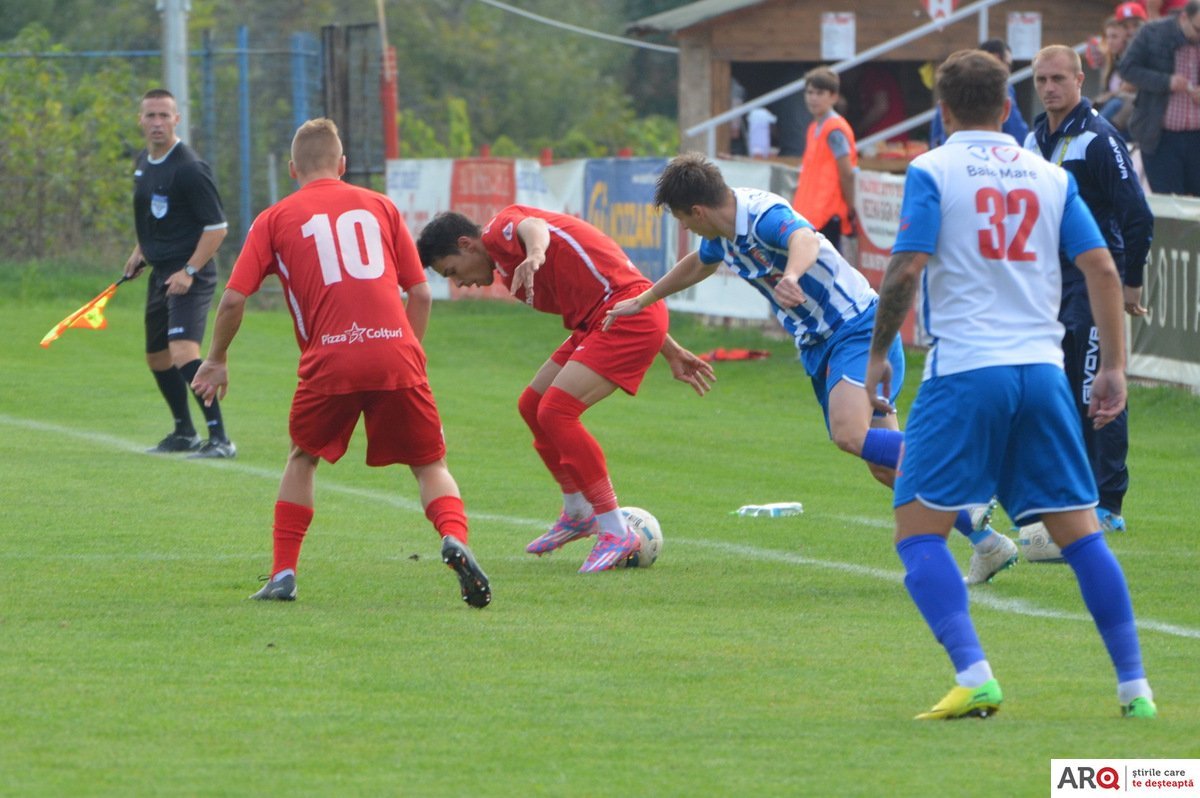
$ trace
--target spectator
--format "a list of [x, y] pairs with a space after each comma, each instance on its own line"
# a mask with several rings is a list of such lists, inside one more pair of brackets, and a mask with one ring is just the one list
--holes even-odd
[[841, 238], [854, 232], [855, 173], [857, 169], [857, 152], [854, 134], [848, 121], [834, 109], [840, 95], [840, 80], [837, 73], [827, 67], [818, 67], [806, 73], [805, 102], [814, 119], [808, 126], [804, 158], [792, 207], [836, 248], [840, 250]]
[[[863, 67], [857, 82], [857, 95], [861, 110], [855, 126], [860, 138], [882, 131], [905, 120], [907, 116], [904, 105], [904, 99], [900, 84], [891, 70], [879, 64], [868, 64]], [[889, 142], [904, 142], [908, 140], [908, 133], [900, 133], [888, 139]]]
[[1131, 116], [1136, 89], [1133, 85], [1123, 80], [1117, 67], [1129, 43], [1145, 20], [1145, 10], [1138, 3], [1128, 2], [1118, 6], [1114, 16], [1106, 20], [1104, 41], [1102, 47], [1104, 63], [1101, 70], [1100, 81], [1103, 91], [1092, 100], [1092, 104], [1105, 119], [1111, 122], [1124, 139], [1128, 139], [1128, 121]]
[[1146, 175], [1152, 190], [1157, 193], [1200, 196], [1200, 43], [1200, 0], [1188, 0], [1181, 10], [1168, 17], [1147, 23], [1132, 42], [1120, 64], [1121, 74], [1139, 90], [1129, 124], [1130, 135], [1139, 146]]
[[[1024, 141], [1029, 131], [1028, 126], [1020, 112], [1015, 90], [1010, 82], [1007, 86], [1007, 92], [1010, 102], [1010, 111], [1002, 126], [1002, 132], [1009, 134], [1019, 143]], [[981, 44], [978, 49], [990, 53], [1001, 61], [1011, 73], [1013, 60], [1010, 49], [1002, 39], [989, 39]], [[940, 103], [932, 119], [930, 129], [930, 147], [933, 148], [945, 143], [946, 137]]]
[[748, 148], [750, 156], [756, 158], [768, 158], [772, 153], [772, 128], [778, 119], [767, 107], [759, 107], [752, 110], [747, 116], [749, 132], [748, 137]]

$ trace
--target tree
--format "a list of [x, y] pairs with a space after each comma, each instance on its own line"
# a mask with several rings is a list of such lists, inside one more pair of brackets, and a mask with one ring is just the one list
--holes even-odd
[[5, 111], [0, 120], [0, 156], [6, 211], [0, 215], [0, 238], [6, 242], [6, 256], [42, 258], [84, 248], [111, 245], [120, 237], [128, 238], [128, 189], [131, 143], [125, 136], [134, 104], [122, 88], [131, 85], [127, 66], [111, 60], [78, 75], [68, 75], [62, 61], [32, 55], [63, 50], [51, 45], [48, 31], [35, 23], [5, 45], [5, 52], [30, 55], [0, 60], [0, 105]]

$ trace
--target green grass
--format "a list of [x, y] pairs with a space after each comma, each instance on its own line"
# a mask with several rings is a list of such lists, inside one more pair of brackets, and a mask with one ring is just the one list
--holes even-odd
[[[91, 294], [5, 303], [0, 312], [0, 795], [577, 796], [1044, 796], [1051, 758], [1200, 758], [1200, 603], [1196, 603], [1200, 399], [1170, 389], [1133, 389], [1131, 407], [1133, 487], [1125, 507], [1132, 531], [1111, 541], [1129, 576], [1162, 718], [1150, 724], [1120, 721], [1110, 665], [1065, 566], [1021, 564], [973, 593], [976, 624], [1007, 696], [1002, 714], [986, 722], [920, 724], [910, 720], [952, 686], [952, 670], [905, 594], [891, 540], [889, 494], [827, 439], [817, 406], [789, 343], [762, 339], [753, 331], [715, 332], [677, 315], [672, 332], [689, 349], [745, 345], [772, 350], [768, 360], [719, 364], [716, 390], [701, 400], [657, 363], [637, 399], [619, 395], [589, 411], [584, 420], [604, 445], [620, 500], [653, 510], [665, 531], [664, 552], [654, 569], [580, 576], [584, 543], [539, 561], [521, 550], [559, 510], [555, 487], [537, 459], [515, 405], [524, 383], [563, 336], [556, 320], [509, 304], [438, 303], [427, 339], [432, 380], [446, 426], [450, 462], [472, 515], [472, 545], [493, 580], [495, 603], [480, 613], [462, 605], [406, 469], [366, 469], [360, 436], [343, 462], [318, 470], [316, 516], [301, 559], [298, 602], [279, 606], [245, 601], [269, 563], [271, 510], [287, 445], [287, 415], [297, 356], [285, 312], [250, 313], [232, 353], [226, 420], [240, 451], [237, 461], [208, 463], [140, 454], [166, 432], [170, 421], [140, 355], [142, 285], [134, 283], [112, 301], [106, 332], [70, 331], [47, 351], [36, 346], [42, 334]], [[803, 516], [746, 520], [729, 514], [741, 504], [802, 500]], [[909, 405], [920, 367], [914, 358], [902, 409]], [[951, 547], [965, 566], [968, 546], [958, 538]]]

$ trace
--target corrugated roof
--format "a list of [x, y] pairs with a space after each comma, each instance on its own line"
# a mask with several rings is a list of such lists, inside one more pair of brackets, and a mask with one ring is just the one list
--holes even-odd
[[764, 0], [701, 0], [629, 23], [626, 28], [626, 33], [672, 33], [749, 6], [760, 4]]

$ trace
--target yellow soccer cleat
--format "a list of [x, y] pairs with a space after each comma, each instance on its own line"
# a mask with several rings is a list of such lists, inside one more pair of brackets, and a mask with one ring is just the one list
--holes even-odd
[[1002, 692], [997, 680], [993, 678], [979, 687], [971, 688], [956, 686], [930, 710], [917, 715], [915, 719], [922, 720], [950, 720], [968, 717], [986, 718], [998, 712], [1003, 699]]

